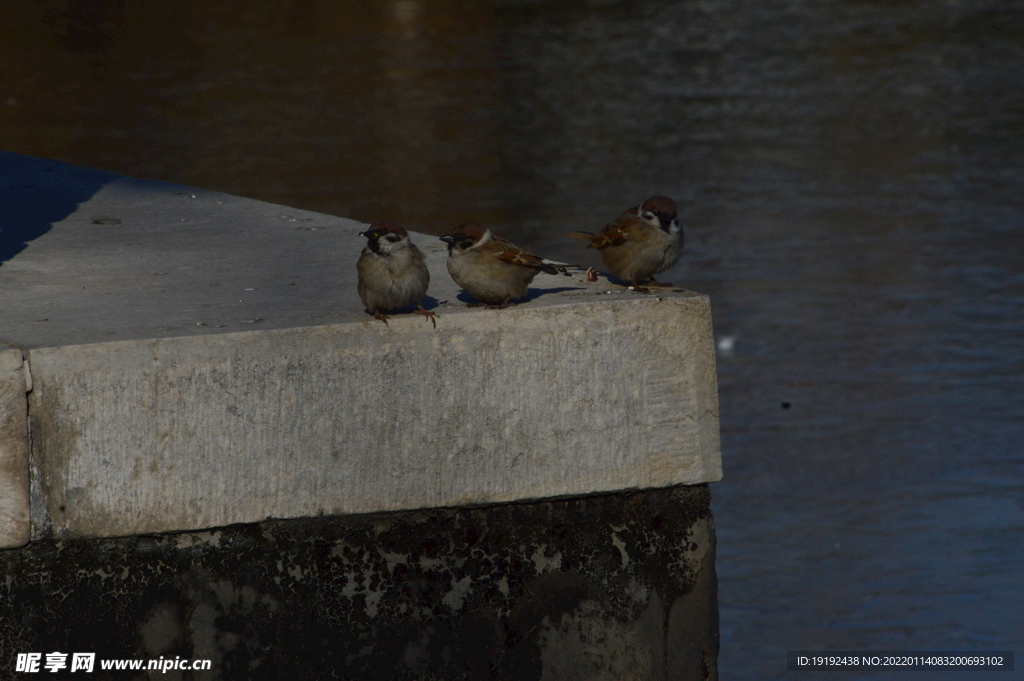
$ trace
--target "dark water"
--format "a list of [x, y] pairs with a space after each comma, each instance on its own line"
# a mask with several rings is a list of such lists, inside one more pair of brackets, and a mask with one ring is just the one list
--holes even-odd
[[[525, 245], [559, 258], [579, 256], [558, 234], [571, 229], [594, 229], [653, 192], [686, 199], [687, 253], [668, 279], [711, 295], [718, 338], [724, 481], [712, 487], [718, 528], [723, 679], [832, 678], [828, 675], [784, 672], [787, 649], [1024, 650], [1024, 2], [960, 1], [423, 2], [403, 0], [357, 9], [325, 2], [165, 3], [122, 2], [9, 2], [0, 34], [0, 147], [130, 174], [172, 180], [361, 219], [394, 218], [433, 233], [466, 219], [484, 220]], [[902, 673], [837, 678], [906, 678]], [[927, 678], [973, 678], [961, 672]]]

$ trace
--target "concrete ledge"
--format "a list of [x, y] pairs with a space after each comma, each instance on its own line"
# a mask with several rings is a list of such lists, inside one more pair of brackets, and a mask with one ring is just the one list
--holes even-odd
[[[60, 164], [0, 154], [0, 180], [15, 169], [21, 190], [29, 186], [48, 228], [35, 227], [22, 248], [0, 265], [2, 340], [23, 352], [33, 375], [28, 407], [38, 491], [33, 493], [33, 531], [98, 537], [196, 529], [278, 518], [476, 504], [716, 481], [721, 475], [714, 351], [708, 298], [686, 291], [642, 295], [577, 276], [539, 275], [528, 302], [506, 310], [466, 309], [444, 267], [445, 247], [436, 237], [413, 233], [432, 270], [429, 305], [439, 316], [436, 330], [418, 316], [395, 315], [387, 327], [366, 315], [356, 295], [354, 263], [364, 243], [353, 221], [162, 183], [108, 177]], [[26, 469], [10, 446], [12, 467], [0, 468], [0, 489], [25, 489]], [[4, 497], [12, 518], [26, 512], [23, 496]], [[6, 375], [13, 386], [23, 382], [13, 350]], [[9, 388], [7, 414], [25, 413]], [[63, 219], [54, 219], [53, 205], [71, 205]]]
[[707, 302], [702, 296], [676, 298], [581, 302], [551, 307], [445, 315], [435, 331], [419, 317], [348, 325], [34, 349], [29, 353], [34, 385], [31, 399], [32, 430], [45, 481], [46, 504], [55, 529], [93, 537], [212, 527], [265, 519], [472, 504], [712, 481], [719, 479], [713, 360]]

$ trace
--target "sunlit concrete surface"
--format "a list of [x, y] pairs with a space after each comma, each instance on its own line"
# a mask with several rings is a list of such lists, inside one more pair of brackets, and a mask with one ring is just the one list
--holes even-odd
[[[25, 234], [24, 244], [5, 242], [0, 275], [0, 341], [23, 352], [31, 377], [29, 397], [34, 533], [112, 536], [213, 527], [267, 519], [475, 504], [716, 481], [721, 477], [714, 350], [708, 298], [688, 291], [630, 292], [602, 280], [588, 285], [582, 274], [537, 276], [528, 301], [505, 310], [468, 309], [446, 271], [444, 244], [434, 237], [412, 234], [426, 254], [433, 278], [425, 305], [437, 312], [437, 329], [417, 315], [394, 315], [387, 327], [364, 312], [356, 294], [354, 263], [365, 241], [356, 234], [365, 226], [350, 220], [169, 184], [125, 178], [5, 153], [0, 156], [0, 199], [18, 204], [19, 225], [4, 226], [4, 235]], [[3, 486], [23, 485], [24, 471], [5, 468]], [[10, 364], [24, 384], [14, 350]]]

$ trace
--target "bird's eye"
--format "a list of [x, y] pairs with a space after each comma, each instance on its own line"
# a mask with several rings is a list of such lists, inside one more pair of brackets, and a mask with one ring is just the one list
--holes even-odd
[[643, 219], [648, 220], [650, 220], [654, 218], [654, 214], [652, 212], [648, 211], [644, 211], [641, 215]]

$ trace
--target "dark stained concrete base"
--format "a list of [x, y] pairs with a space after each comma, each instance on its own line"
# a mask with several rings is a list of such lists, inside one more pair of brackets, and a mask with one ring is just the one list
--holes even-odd
[[[267, 522], [200, 532], [95, 540], [39, 541], [0, 553], [0, 677], [13, 676], [16, 653], [95, 652], [98, 659], [176, 657], [213, 660], [211, 671], [157, 674], [163, 679], [659, 679], [717, 679], [718, 631], [714, 527], [707, 484], [585, 497], [476, 507]], [[91, 679], [149, 678], [144, 672], [100, 671], [98, 662]]]

